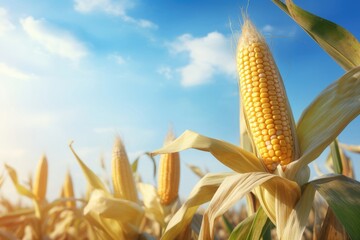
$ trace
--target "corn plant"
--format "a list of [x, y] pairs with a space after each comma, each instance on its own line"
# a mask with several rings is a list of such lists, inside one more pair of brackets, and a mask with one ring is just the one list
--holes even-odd
[[[309, 169], [308, 164], [315, 160], [338, 135], [360, 112], [360, 81], [359, 76], [360, 66], [355, 66], [323, 91], [305, 110], [295, 126], [281, 78], [270, 52], [262, 36], [251, 23], [249, 19], [245, 19], [237, 51], [237, 63], [239, 76], [241, 116], [242, 115], [240, 126], [246, 129], [244, 136], [248, 136], [249, 144], [241, 144], [250, 146], [251, 152], [230, 143], [207, 137], [191, 131], [187, 131], [177, 139], [161, 149], [154, 151], [155, 154], [176, 152], [191, 148], [209, 152], [222, 163], [234, 171], [233, 173], [206, 174], [194, 188], [187, 200], [171, 220], [167, 227], [162, 239], [173, 239], [191, 219], [197, 208], [205, 202], [210, 202], [204, 216], [199, 239], [210, 239], [214, 237], [214, 221], [248, 193], [252, 192], [261, 204], [256, 213], [240, 224], [234, 231], [229, 239], [257, 239], [263, 236], [269, 226], [267, 218], [276, 226], [276, 231], [278, 239], [301, 239], [306, 226], [316, 190], [325, 199], [350, 236], [356, 240], [360, 209], [358, 202], [360, 198], [360, 183], [343, 175], [328, 175], [309, 182]], [[331, 49], [334, 57], [344, 65], [349, 64], [346, 49], [328, 47], [324, 50]], [[360, 43], [351, 36], [350, 46], [358, 52]], [[295, 5], [290, 1], [281, 6], [291, 12]], [[319, 42], [329, 44], [324, 36], [315, 36]], [[351, 52], [351, 57], [360, 58]]]
[[[156, 235], [161, 236], [169, 221], [173, 216], [175, 212], [179, 208], [180, 204], [178, 193], [180, 181], [180, 158], [179, 153], [170, 153], [161, 155], [159, 164], [158, 185], [157, 189], [154, 185], [138, 182], [138, 187], [143, 197], [143, 201], [148, 219], [152, 220], [152, 226], [154, 227], [157, 222], [160, 226], [160, 232]], [[179, 239], [188, 239], [197, 235], [200, 224], [198, 220], [200, 216], [197, 216], [195, 220], [185, 226], [179, 234]], [[165, 140], [164, 145], [174, 140], [175, 136], [172, 130], [170, 128]]]
[[95, 232], [98, 238], [105, 239], [137, 239], [141, 233], [140, 227], [144, 214], [144, 210], [138, 199], [135, 183], [130, 165], [124, 145], [118, 136], [115, 141], [113, 149], [112, 168], [112, 174], [113, 192], [106, 188], [104, 184], [93, 171], [89, 169], [76, 153], [71, 144], [70, 147], [86, 178], [90, 189], [90, 197], [87, 204], [84, 209], [84, 214], [88, 221], [92, 223], [96, 230]]
[[76, 209], [72, 183], [70, 174], [68, 172], [62, 191], [62, 196], [49, 203], [46, 198], [48, 171], [48, 161], [45, 155], [40, 160], [33, 180], [29, 187], [21, 184], [18, 178], [16, 170], [9, 166], [5, 165], [7, 171], [16, 189], [19, 194], [25, 196], [33, 201], [33, 207], [21, 207], [20, 204], [12, 207], [10, 203], [4, 199], [3, 203], [7, 203], [8, 212], [0, 214], [0, 224], [2, 227], [0, 235], [2, 239], [14, 239], [18, 238], [27, 239], [40, 239], [44, 238], [57, 239], [76, 239], [85, 234], [91, 238], [93, 235], [91, 227], [87, 221], [83, 217], [81, 213], [82, 209]]

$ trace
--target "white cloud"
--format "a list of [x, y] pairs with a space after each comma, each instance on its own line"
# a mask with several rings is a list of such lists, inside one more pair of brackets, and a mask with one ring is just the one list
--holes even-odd
[[220, 73], [230, 75], [235, 75], [235, 63], [231, 48], [231, 40], [220, 33], [216, 32], [212, 32], [203, 37], [199, 38], [195, 38], [188, 34], [185, 34], [181, 36], [169, 46], [174, 53], [187, 53], [190, 58], [190, 62], [185, 66], [179, 69], [178, 69], [181, 75], [181, 84], [186, 87], [204, 84], [210, 81], [214, 74]]
[[84, 13], [88, 13], [98, 11], [104, 12], [108, 14], [117, 16], [121, 17], [123, 21], [134, 24], [140, 27], [145, 28], [157, 28], [158, 26], [152, 22], [148, 20], [144, 19], [136, 19], [127, 15], [126, 10], [134, 6], [131, 1], [123, 0], [116, 0], [118, 1], [112, 0], [75, 0], [75, 10]]
[[127, 2], [123, 1], [114, 2], [110, 0], [75, 0], [75, 9], [80, 12], [87, 13], [98, 10], [100, 10], [113, 15], [124, 15], [125, 13], [126, 3]]
[[173, 77], [173, 71], [170, 67], [164, 66], [162, 66], [158, 68], [157, 72], [161, 75], [165, 77], [167, 79], [172, 79]]
[[266, 25], [262, 28], [262, 30], [263, 32], [270, 33], [274, 31], [274, 27], [268, 24]]
[[131, 23], [140, 26], [138, 27], [147, 28], [157, 29], [159, 27], [156, 24], [148, 20], [142, 19], [136, 19], [126, 15], [122, 16], [122, 18], [125, 22]]
[[2, 8], [0, 8], [0, 34], [2, 34], [11, 30], [15, 29], [15, 27], [8, 18], [8, 15], [6, 9]]
[[3, 63], [0, 63], [0, 76], [7, 78], [9, 78], [21, 80], [28, 80], [35, 79], [36, 77], [35, 75], [26, 73], [22, 71], [15, 68], [9, 66]]
[[48, 26], [44, 20], [37, 20], [30, 16], [24, 19], [20, 20], [22, 26], [24, 30], [28, 35], [32, 39], [40, 44], [49, 52], [57, 55], [61, 57], [69, 59], [75, 61], [79, 60], [84, 57], [88, 54], [86, 49], [84, 45], [70, 34], [67, 32]]
[[279, 37], [294, 37], [296, 33], [296, 28], [290, 29], [283, 29], [276, 27], [273, 26], [269, 24], [267, 24], [261, 29], [262, 33], [266, 36]]

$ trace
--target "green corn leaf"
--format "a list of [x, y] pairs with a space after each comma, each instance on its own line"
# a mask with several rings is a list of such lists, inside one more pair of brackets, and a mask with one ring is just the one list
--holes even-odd
[[345, 74], [339, 79], [325, 89], [305, 110], [299, 120], [297, 126], [297, 131], [301, 154], [301, 158], [298, 160], [288, 165], [287, 172], [288, 177], [295, 176], [298, 170], [307, 165], [319, 156], [327, 146], [331, 144], [346, 126], [355, 118], [360, 114], [360, 103], [359, 99], [360, 93], [360, 65]]
[[294, 4], [292, 0], [286, 0], [286, 5], [280, 0], [273, 0], [274, 3], [285, 12], [299, 25], [333, 58], [338, 64], [346, 70], [349, 70], [359, 65], [360, 65], [360, 43], [351, 33], [342, 27], [332, 22], [322, 18], [302, 9]]
[[225, 224], [227, 232], [230, 234], [233, 230], [234, 228], [230, 221], [229, 221], [225, 215], [222, 215], [222, 219]]
[[248, 240], [255, 239], [260, 239], [266, 232], [269, 228], [271, 224], [271, 222], [268, 218], [266, 214], [261, 207], [260, 207], [255, 214], [252, 215], [247, 218], [240, 223], [238, 224], [229, 237], [229, 240], [240, 240], [244, 239]]
[[325, 177], [309, 182], [310, 185], [314, 187], [327, 202], [337, 218], [342, 224], [345, 228], [351, 239], [359, 239], [359, 231], [358, 231], [360, 224], [360, 183], [353, 179], [347, 177], [343, 175], [332, 175]]
[[331, 155], [333, 163], [334, 171], [334, 172], [338, 174], [342, 174], [343, 170], [341, 158], [340, 152], [338, 144], [338, 141], [336, 139], [331, 143], [330, 147]]

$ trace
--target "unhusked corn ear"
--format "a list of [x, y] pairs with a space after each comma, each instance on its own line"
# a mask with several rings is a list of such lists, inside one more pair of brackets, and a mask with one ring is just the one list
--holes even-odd
[[112, 178], [114, 190], [114, 196], [120, 198], [134, 202], [138, 202], [137, 190], [136, 189], [135, 182], [130, 164], [128, 158], [125, 148], [120, 138], [116, 137], [113, 149], [112, 164]]
[[33, 193], [39, 202], [45, 200], [46, 196], [47, 187], [48, 169], [48, 164], [47, 159], [45, 155], [43, 155], [38, 163], [37, 168], [33, 182]]
[[279, 72], [269, 48], [266, 43], [265, 40], [248, 19], [245, 19], [238, 45], [237, 54], [237, 68], [240, 79], [239, 84], [240, 88], [241, 102], [247, 124], [247, 128], [251, 136], [257, 154], [264, 162], [269, 171], [274, 171], [278, 164], [284, 166], [290, 163], [294, 158], [297, 150], [296, 143], [296, 134], [291, 110], [287, 100], [284, 86]]
[[[179, 185], [180, 179], [180, 161], [179, 154], [177, 151], [176, 153], [162, 154], [160, 158], [159, 170], [158, 183], [158, 193], [162, 204], [167, 205], [173, 202], [178, 196]], [[164, 145], [171, 142], [175, 139], [174, 133], [170, 130], [166, 138]]]
[[[69, 171], [67, 171], [65, 178], [63, 189], [63, 196], [67, 198], [74, 198], [74, 191], [72, 179]], [[67, 201], [66, 204], [67, 207], [71, 208], [75, 208], [76, 206], [76, 205], [75, 201]]]

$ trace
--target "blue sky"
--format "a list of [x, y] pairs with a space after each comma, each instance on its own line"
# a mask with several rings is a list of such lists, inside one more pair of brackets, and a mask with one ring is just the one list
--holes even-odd
[[[58, 195], [67, 168], [72, 172], [77, 193], [84, 192], [84, 178], [68, 147], [69, 140], [74, 140], [74, 147], [88, 166], [102, 176], [99, 158], [103, 156], [109, 168], [114, 137], [117, 133], [123, 138], [131, 161], [143, 152], [156, 149], [161, 146], [169, 125], [173, 126], [177, 135], [188, 129], [216, 138], [239, 144], [237, 79], [235, 69], [235, 48], [241, 21], [241, 10], [246, 8], [248, 1], [165, 1], [161, 0], [147, 1], [84, 0], [40, 1], [3, 0], [0, 4], [0, 109], [1, 118], [0, 131], [0, 163], [7, 163], [16, 168], [22, 181], [35, 171], [35, 167], [43, 152], [49, 157], [49, 182], [48, 197], [53, 198]], [[345, 72], [285, 14], [270, 1], [250, 1], [247, 11], [251, 19], [266, 37], [282, 74], [295, 118], [299, 118], [306, 106], [327, 86]], [[359, 25], [358, 2], [322, 1], [296, 1], [304, 8], [345, 27], [359, 38], [360, 34]], [[190, 150], [182, 153], [182, 178], [180, 193], [185, 198], [198, 179], [186, 167], [185, 163], [191, 163], [215, 172], [229, 171], [208, 154]], [[348, 144], [360, 144], [359, 119], [355, 119], [338, 138]], [[145, 181], [153, 183], [150, 162], [144, 159], [140, 164], [140, 171]], [[8, 180], [3, 190], [8, 195], [15, 194]], [[358, 156], [352, 155], [359, 173]]]

